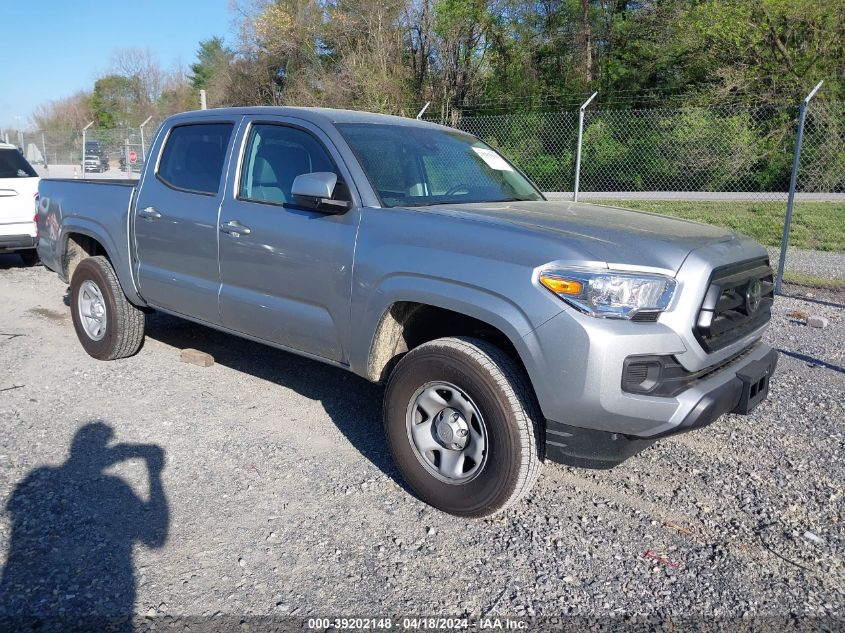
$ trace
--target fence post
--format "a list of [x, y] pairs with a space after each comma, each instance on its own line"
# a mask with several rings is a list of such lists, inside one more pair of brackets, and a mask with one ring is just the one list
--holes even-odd
[[799, 107], [799, 119], [796, 136], [787, 204], [778, 269], [775, 281], [775, 294], [780, 294], [784, 274], [788, 243], [790, 234], [791, 223], [800, 158], [807, 107], [810, 101], [821, 87], [824, 82], [820, 81], [815, 87], [802, 101]]
[[22, 132], [20, 122], [20, 115], [15, 115], [16, 125], [17, 143], [21, 152], [24, 154], [26, 153], [26, 148], [22, 146], [24, 144]]
[[83, 127], [82, 132], [82, 156], [81, 173], [82, 179], [85, 179], [85, 168], [86, 146], [86, 133], [89, 128], [94, 124], [93, 120]]
[[581, 157], [583, 130], [584, 116], [585, 110], [593, 99], [597, 96], [597, 92], [594, 92], [581, 106], [579, 110], [579, 114], [578, 135], [576, 155], [575, 177], [573, 197], [573, 201], [577, 203], [580, 184], [580, 175]]
[[142, 161], [146, 162], [145, 150], [144, 128], [152, 118], [152, 116], [148, 116], [145, 120], [139, 127], [140, 132], [141, 148], [141, 153]]
[[45, 135], [42, 131], [41, 135], [43, 155], [43, 159], [45, 168], [49, 175], [49, 160], [47, 152], [46, 142]]

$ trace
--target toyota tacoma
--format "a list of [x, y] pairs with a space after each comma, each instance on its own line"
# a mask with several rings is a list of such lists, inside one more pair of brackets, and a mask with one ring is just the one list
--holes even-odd
[[249, 107], [185, 113], [168, 118], [157, 131], [139, 181], [41, 180], [38, 252], [43, 262], [69, 284], [73, 324], [83, 348], [97, 360], [131, 357], [142, 346], [146, 311], [160, 311], [349, 370], [384, 387], [384, 435], [401, 475], [422, 501], [461, 516], [485, 516], [509, 506], [531, 488], [544, 461], [594, 468], [611, 468], [667, 436], [704, 427], [726, 413], [747, 414], [766, 397], [778, 354], [761, 341], [773, 303], [773, 278], [766, 250], [746, 237], [713, 226], [607, 206], [548, 200], [509, 160], [475, 137], [452, 128], [405, 118], [329, 109]]

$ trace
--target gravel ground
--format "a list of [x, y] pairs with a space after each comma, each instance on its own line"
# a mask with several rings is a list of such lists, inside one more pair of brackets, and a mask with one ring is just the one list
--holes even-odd
[[[818, 277], [832, 281], [845, 282], [845, 252], [811, 250], [788, 247], [785, 269], [787, 273], [801, 273]], [[771, 247], [767, 249], [773, 266], [777, 267], [780, 257], [780, 248]]]
[[[66, 286], [44, 268], [20, 269], [14, 256], [0, 256], [0, 498], [19, 520], [14, 537], [11, 511], [0, 519], [0, 566], [6, 565], [0, 610], [43, 612], [47, 603], [82, 614], [156, 616], [232, 616], [233, 627], [248, 626], [243, 616], [317, 615], [588, 616], [592, 621], [636, 614], [693, 622], [716, 617], [788, 623], [790, 617], [838, 629], [845, 623], [845, 428], [845, 299], [835, 293], [812, 299], [780, 298], [767, 339], [784, 352], [769, 400], [748, 417], [727, 416], [708, 429], [663, 441], [612, 471], [586, 471], [548, 464], [530, 497], [502, 515], [479, 521], [460, 520], [430, 509], [405, 491], [385, 449], [380, 426], [381, 389], [345, 372], [161, 315], [149, 316], [147, 343], [135, 358], [106, 363], [89, 359], [77, 342], [65, 302]], [[218, 362], [208, 369], [178, 362], [183, 346], [212, 353]], [[827, 329], [806, 327], [799, 312], [828, 317]], [[156, 463], [165, 454], [160, 477]]]

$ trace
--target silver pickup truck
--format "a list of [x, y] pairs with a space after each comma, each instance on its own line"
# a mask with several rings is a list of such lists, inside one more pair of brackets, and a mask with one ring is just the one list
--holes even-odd
[[665, 436], [704, 427], [726, 413], [747, 414], [766, 397], [778, 354], [761, 342], [773, 301], [773, 281], [766, 250], [748, 238], [711, 226], [605, 206], [550, 201], [507, 159], [473, 136], [446, 127], [404, 118], [328, 109], [251, 107], [202, 111], [172, 116], [158, 129], [138, 184], [112, 181], [41, 180], [38, 255], [70, 285], [73, 322], [81, 344], [92, 357], [107, 360], [135, 355], [144, 340], [145, 311], [159, 310], [346, 369], [375, 382], [385, 382], [384, 431], [395, 462], [411, 489], [425, 502], [452, 514], [482, 517], [508, 506], [530, 490], [544, 461], [604, 469], [616, 465]]

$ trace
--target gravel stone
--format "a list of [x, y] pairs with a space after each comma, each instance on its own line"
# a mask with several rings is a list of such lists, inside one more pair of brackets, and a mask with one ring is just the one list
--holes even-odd
[[807, 320], [807, 325], [811, 327], [818, 328], [824, 328], [828, 327], [829, 323], [828, 319], [824, 317], [813, 315], [815, 316], [810, 316]]

